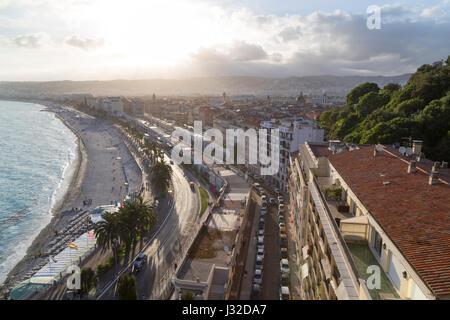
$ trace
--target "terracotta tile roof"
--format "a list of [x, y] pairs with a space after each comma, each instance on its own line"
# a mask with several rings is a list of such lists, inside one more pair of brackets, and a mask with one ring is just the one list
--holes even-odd
[[309, 143], [311, 150], [316, 158], [321, 157], [327, 157], [331, 155], [333, 153], [329, 150], [328, 145], [319, 145], [311, 143]]
[[[394, 149], [386, 148], [375, 157], [373, 155], [373, 146], [366, 146], [359, 149], [328, 156], [330, 162], [383, 229], [410, 264], [437, 297], [450, 295], [450, 185], [445, 183], [450, 182], [448, 169], [440, 169], [440, 176], [444, 182], [435, 185], [428, 185], [429, 173], [432, 162], [428, 161], [417, 163], [417, 167], [425, 169], [425, 173], [419, 169], [415, 174], [407, 174], [408, 164], [395, 154]], [[382, 182], [390, 182], [387, 186]]]

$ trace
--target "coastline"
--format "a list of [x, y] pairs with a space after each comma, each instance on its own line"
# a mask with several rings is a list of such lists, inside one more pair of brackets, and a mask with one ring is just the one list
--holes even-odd
[[[78, 132], [62, 117], [53, 109], [55, 106], [45, 102], [31, 102], [46, 107], [40, 111], [51, 112], [76, 136], [76, 154], [73, 163], [74, 169], [70, 177], [63, 177], [69, 180], [66, 191], [62, 197], [56, 200], [50, 211], [52, 216], [51, 220], [39, 233], [33, 240], [32, 244], [28, 248], [23, 258], [11, 270], [2, 284], [0, 284], [0, 289], [9, 291], [10, 288], [17, 284], [20, 280], [35, 264], [36, 257], [42, 255], [41, 251], [46, 248], [54, 233], [58, 229], [63, 225], [65, 225], [68, 219], [65, 215], [69, 210], [63, 210], [72, 204], [80, 193], [81, 188], [86, 170], [87, 162], [87, 155], [84, 143]], [[30, 101], [25, 101], [29, 103]]]
[[[100, 120], [79, 111], [70, 106], [48, 101], [31, 100], [22, 102], [33, 103], [42, 106], [41, 111], [54, 113], [76, 136], [77, 149], [71, 171], [67, 175], [67, 187], [54, 202], [51, 212], [52, 216], [49, 224], [41, 230], [27, 250], [25, 255], [8, 274], [5, 280], [0, 286], [0, 299], [7, 297], [10, 290], [20, 282], [27, 279], [38, 269], [48, 261], [48, 255], [55, 246], [61, 247], [66, 240], [54, 242], [55, 239], [67, 236], [71, 238], [76, 237], [68, 227], [72, 219], [80, 215], [82, 211], [88, 211], [101, 205], [109, 205], [117, 201], [122, 201], [128, 193], [138, 191], [142, 185], [143, 174], [134, 156], [128, 148], [119, 132], [111, 126], [112, 122]], [[84, 204], [85, 200], [90, 200], [88, 204]], [[83, 210], [72, 210], [75, 208]]]

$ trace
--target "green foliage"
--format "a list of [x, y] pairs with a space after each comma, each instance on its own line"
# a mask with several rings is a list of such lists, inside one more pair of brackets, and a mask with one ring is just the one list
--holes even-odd
[[156, 191], [160, 196], [165, 197], [168, 189], [170, 185], [172, 172], [172, 167], [166, 163], [163, 159], [158, 160], [160, 161], [155, 162], [151, 169], [151, 181]]
[[95, 274], [93, 270], [90, 268], [83, 268], [81, 271], [81, 290], [83, 294], [87, 294], [92, 287], [94, 286], [95, 282], [94, 283], [95, 278]]
[[200, 217], [204, 213], [207, 207], [208, 203], [208, 201], [209, 197], [207, 192], [201, 187], [199, 187], [201, 199], [201, 204]]
[[188, 291], [184, 292], [181, 296], [181, 300], [194, 300], [194, 298], [195, 298], [193, 293]]
[[325, 195], [326, 199], [331, 200], [337, 200], [335, 201], [341, 200], [342, 194], [342, 188], [340, 187], [328, 187], [323, 190]]
[[450, 154], [448, 133], [450, 129], [450, 55], [445, 63], [439, 62], [422, 66], [411, 76], [405, 87], [393, 83], [387, 84], [381, 91], [374, 83], [364, 83], [351, 90], [347, 96], [347, 106], [326, 111], [319, 117], [318, 124], [325, 129], [325, 134], [328, 139], [338, 139], [353, 143], [371, 144], [378, 143], [388, 144], [399, 142], [405, 137], [424, 140], [423, 151], [428, 158], [435, 161], [450, 160]]
[[351, 90], [347, 96], [347, 106], [351, 106], [357, 103], [361, 97], [370, 92], [375, 92], [376, 94], [380, 90], [377, 84], [375, 83], [371, 83], [367, 82], [358, 86]]
[[138, 299], [136, 286], [136, 280], [134, 276], [129, 274], [123, 274], [119, 279], [118, 287], [117, 291], [119, 300], [136, 300]]

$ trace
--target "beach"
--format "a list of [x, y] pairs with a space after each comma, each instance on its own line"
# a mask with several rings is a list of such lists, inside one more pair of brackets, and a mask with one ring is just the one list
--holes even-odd
[[64, 196], [57, 200], [52, 209], [52, 220], [39, 234], [28, 249], [25, 256], [9, 273], [2, 286], [3, 290], [8, 290], [19, 282], [25, 280], [33, 269], [47, 261], [51, 244], [55, 242], [56, 236], [64, 233], [70, 221], [76, 219], [83, 211], [95, 208], [100, 205], [109, 205], [117, 201], [122, 201], [128, 193], [138, 191], [142, 184], [142, 172], [119, 135], [108, 120], [99, 120], [69, 107], [62, 108], [51, 103], [39, 102], [37, 103], [46, 106], [45, 111], [54, 112], [57, 116], [78, 138], [77, 154], [72, 164], [74, 168], [72, 176], [64, 178], [69, 180], [69, 186]]

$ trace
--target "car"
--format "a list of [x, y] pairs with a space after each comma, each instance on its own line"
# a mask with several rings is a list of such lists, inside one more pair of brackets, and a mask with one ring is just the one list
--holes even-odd
[[275, 189], [274, 191], [277, 195], [280, 194], [280, 190], [279, 189]]
[[261, 225], [261, 223], [264, 224], [265, 222], [265, 216], [261, 216], [259, 221], [260, 223]]
[[280, 250], [282, 260], [283, 259], [287, 259], [288, 257], [288, 252], [287, 248], [282, 247]]
[[258, 236], [264, 236], [264, 230], [261, 230], [261, 228], [258, 232]]
[[259, 229], [264, 229], [265, 223], [264, 225], [264, 221], [260, 222], [259, 223]]
[[280, 289], [280, 300], [290, 300], [290, 295], [289, 288], [286, 286], [282, 286]]
[[257, 250], [263, 250], [264, 252], [264, 245], [263, 244], [261, 245], [257, 245]]
[[265, 216], [266, 214], [266, 208], [261, 208], [260, 214], [262, 215], [260, 216]]
[[256, 284], [253, 284], [251, 294], [251, 299], [253, 300], [257, 300], [259, 299], [260, 285]]
[[284, 198], [282, 196], [278, 196], [277, 201], [278, 199], [278, 203], [283, 204], [284, 202]]
[[267, 208], [267, 203], [265, 202], [262, 203], [262, 208], [265, 209]]
[[258, 245], [263, 245], [264, 243], [264, 237], [262, 236], [258, 236]]
[[174, 164], [173, 160], [170, 160], [170, 164], [173, 165], [174, 165]]
[[256, 269], [254, 274], [253, 281], [254, 284], [261, 284], [262, 282], [262, 271], [260, 269]]
[[279, 208], [278, 208], [280, 212], [283, 212], [284, 210], [284, 204], [279, 204]]
[[279, 214], [278, 221], [280, 223], [284, 223], [284, 216], [281, 214]]
[[253, 187], [257, 189], [260, 187], [259, 183], [253, 183]]
[[256, 259], [255, 265], [255, 269], [259, 269], [262, 270], [263, 268], [263, 260], [264, 260], [263, 256], [257, 256]]
[[271, 205], [275, 204], [275, 199], [274, 198], [270, 198], [269, 201], [269, 202]]
[[282, 274], [284, 274], [289, 273], [290, 269], [289, 271], [289, 264], [288, 259], [281, 259], [280, 262], [280, 270]]
[[279, 225], [280, 232], [284, 232], [284, 233], [286, 232], [286, 228], [284, 222], [280, 222]]
[[257, 256], [264, 256], [264, 248], [258, 248], [257, 251]]
[[288, 286], [289, 284], [289, 275], [287, 274], [282, 274], [281, 277], [281, 285], [284, 286]]
[[140, 271], [143, 267], [147, 260], [147, 256], [145, 254], [141, 253], [140, 253], [136, 259], [133, 264], [133, 268], [135, 272], [136, 272]]
[[190, 187], [192, 191], [195, 191], [195, 184], [192, 182], [190, 182]]

